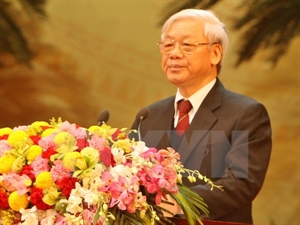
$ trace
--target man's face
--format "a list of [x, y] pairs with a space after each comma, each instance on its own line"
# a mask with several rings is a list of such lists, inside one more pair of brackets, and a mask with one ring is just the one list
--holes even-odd
[[[179, 43], [176, 41], [175, 47], [170, 54], [162, 54], [162, 61], [161, 66], [169, 81], [176, 85], [181, 89], [186, 89], [197, 90], [217, 76], [216, 67], [216, 58], [215, 45], [198, 45], [195, 50], [195, 51], [189, 54], [183, 54], [179, 47]], [[187, 42], [192, 44], [199, 43], [207, 43], [208, 39], [204, 35], [204, 24], [195, 20], [187, 19], [181, 19], [173, 23], [165, 33], [165, 40], [171, 40]]]

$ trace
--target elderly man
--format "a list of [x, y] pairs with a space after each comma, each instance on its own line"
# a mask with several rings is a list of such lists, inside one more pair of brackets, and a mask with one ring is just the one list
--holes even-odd
[[[215, 220], [249, 223], [253, 223], [252, 214], [252, 202], [262, 187], [268, 166], [271, 152], [271, 128], [268, 114], [264, 106], [251, 98], [229, 91], [222, 84], [218, 77], [221, 70], [221, 63], [228, 45], [228, 37], [224, 25], [211, 11], [194, 9], [188, 9], [179, 12], [170, 17], [163, 26], [161, 40], [158, 45], [162, 58], [161, 68], [169, 81], [178, 87], [177, 92], [174, 96], [162, 100], [148, 106], [147, 118], [141, 121], [139, 114], [131, 127], [139, 130], [140, 136], [147, 146], [160, 149], [168, 147], [172, 147], [180, 153], [182, 162], [187, 169], [199, 170], [201, 174], [211, 178], [215, 184], [223, 186], [224, 192], [217, 189], [212, 191], [202, 183], [192, 184], [191, 189], [198, 193], [208, 205], [210, 219]], [[180, 213], [180, 209], [176, 209], [173, 213]]]

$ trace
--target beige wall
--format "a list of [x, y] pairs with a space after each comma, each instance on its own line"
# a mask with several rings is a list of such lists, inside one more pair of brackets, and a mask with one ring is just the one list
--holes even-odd
[[[33, 62], [34, 70], [12, 63], [7, 59], [7, 68], [1, 69], [0, 84], [0, 127], [28, 124], [36, 120], [48, 120], [53, 117], [61, 117], [65, 120], [87, 126], [95, 124], [100, 111], [108, 108], [111, 114], [108, 124], [118, 127], [130, 127], [136, 113], [142, 107], [174, 93], [176, 88], [168, 83], [160, 69], [160, 55], [155, 45], [160, 37], [160, 28], [157, 24], [162, 14], [162, 10], [167, 1], [63, 1], [49, 0], [47, 6], [48, 18], [37, 33], [28, 34], [33, 36], [40, 35], [40, 41], [31, 43], [38, 54]], [[228, 26], [231, 45], [220, 77], [227, 88], [252, 97], [265, 104], [270, 114], [273, 127], [274, 146], [270, 166], [264, 187], [254, 203], [254, 219], [256, 224], [298, 224], [300, 220], [299, 215], [300, 206], [299, 201], [299, 95], [300, 55], [299, 38], [294, 41], [285, 55], [274, 69], [265, 60], [269, 52], [264, 50], [252, 61], [237, 68], [233, 67], [236, 57], [235, 52], [240, 42], [238, 34], [231, 29], [231, 18], [234, 13], [230, 7], [236, 1], [223, 1], [215, 10]]]

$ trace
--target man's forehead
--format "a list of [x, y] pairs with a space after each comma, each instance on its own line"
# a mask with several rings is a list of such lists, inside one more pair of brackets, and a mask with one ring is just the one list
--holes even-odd
[[203, 36], [204, 32], [203, 31], [203, 23], [200, 21], [192, 20], [180, 19], [182, 20], [177, 20], [172, 23], [166, 31], [165, 29], [165, 38], [168, 38], [179, 37], [183, 39], [184, 38], [195, 38], [201, 36]]

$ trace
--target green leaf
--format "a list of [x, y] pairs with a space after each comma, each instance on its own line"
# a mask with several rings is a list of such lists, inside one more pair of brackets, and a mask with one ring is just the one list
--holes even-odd
[[171, 194], [170, 196], [180, 205], [182, 210], [189, 225], [195, 225], [197, 221], [202, 225], [201, 216], [203, 214], [207, 215], [209, 212], [207, 208], [207, 205], [201, 197], [196, 193], [187, 187], [183, 185], [178, 184], [179, 192], [176, 194]]
[[116, 206], [114, 206], [114, 207], [110, 209], [111, 213], [115, 216], [115, 220], [110, 220], [110, 223], [114, 225], [121, 225], [119, 224], [126, 225], [140, 225], [149, 224], [147, 218], [142, 219], [138, 214], [139, 213], [130, 213], [125, 210], [121, 210]]
[[93, 225], [97, 225], [96, 224], [100, 217], [99, 213], [100, 211], [100, 207], [98, 207], [98, 208], [93, 219]]

